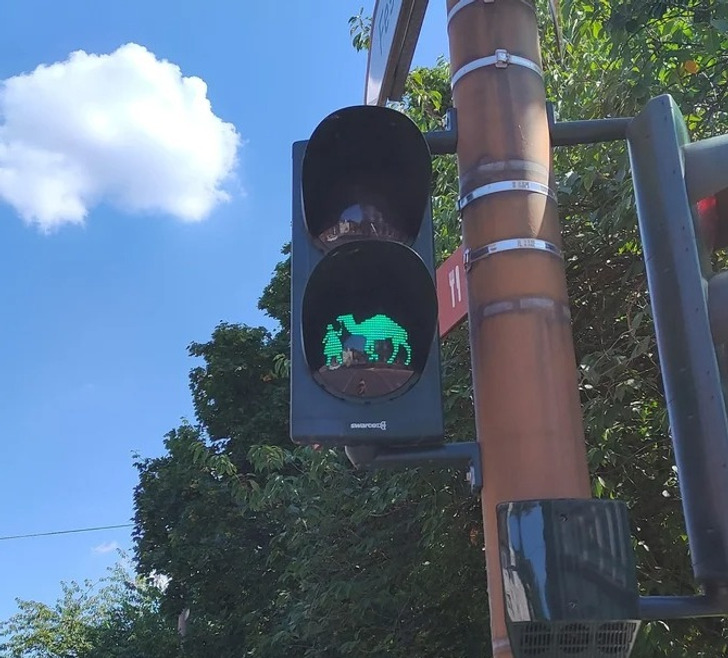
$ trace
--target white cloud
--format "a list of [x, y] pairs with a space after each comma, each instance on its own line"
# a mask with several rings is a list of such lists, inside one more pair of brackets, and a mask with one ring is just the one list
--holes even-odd
[[111, 541], [109, 542], [105, 542], [92, 548], [92, 551], [96, 554], [106, 554], [118, 550], [120, 546], [117, 541]]
[[217, 204], [229, 198], [222, 185], [234, 169], [240, 138], [233, 125], [220, 120], [212, 111], [205, 82], [197, 77], [184, 77], [177, 65], [158, 59], [144, 47], [130, 43], [105, 56], [76, 51], [64, 62], [38, 66], [34, 71], [0, 81], [0, 198], [14, 207], [24, 220], [48, 231], [64, 223], [81, 223], [95, 204], [105, 201], [130, 212], [164, 212], [186, 221], [203, 220]]

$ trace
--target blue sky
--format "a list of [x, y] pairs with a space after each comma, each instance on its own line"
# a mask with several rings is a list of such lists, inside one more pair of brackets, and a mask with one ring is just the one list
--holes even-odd
[[[290, 234], [290, 148], [293, 141], [307, 137], [322, 118], [336, 108], [362, 103], [366, 58], [351, 47], [347, 19], [361, 8], [371, 13], [373, 0], [286, 0], [282, 2], [158, 0], [95, 1], [10, 0], [0, 8], [0, 180], [0, 301], [3, 335], [0, 345], [3, 457], [0, 484], [0, 537], [126, 523], [132, 517], [133, 454], [160, 455], [164, 433], [192, 414], [187, 375], [193, 364], [185, 349], [191, 341], [206, 341], [219, 321], [271, 326], [255, 305]], [[131, 549], [130, 529], [0, 542], [0, 620], [15, 612], [15, 597], [55, 602], [60, 581], [98, 579], [117, 558], [115, 548]], [[414, 65], [431, 65], [447, 50], [444, 1], [430, 2]]]

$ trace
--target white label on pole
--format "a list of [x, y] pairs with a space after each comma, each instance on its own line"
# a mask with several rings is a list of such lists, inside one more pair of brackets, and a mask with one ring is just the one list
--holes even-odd
[[450, 270], [448, 273], [451, 297], [451, 308], [455, 308], [457, 304], [462, 301], [462, 295], [460, 283], [460, 266], [456, 265], [454, 269]]

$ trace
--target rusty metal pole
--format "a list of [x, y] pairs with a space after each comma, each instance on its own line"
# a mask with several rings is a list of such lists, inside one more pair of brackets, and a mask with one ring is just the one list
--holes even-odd
[[552, 498], [589, 498], [590, 490], [558, 216], [551, 167], [550, 147], [536, 15], [533, 6], [525, 0], [447, 0], [449, 42], [454, 104], [458, 111], [458, 158], [464, 245], [470, 256], [468, 279], [470, 336], [477, 431], [481, 448], [484, 485], [482, 496], [493, 655], [502, 658], [512, 656], [506, 630], [496, 522], [496, 504], [507, 501]]

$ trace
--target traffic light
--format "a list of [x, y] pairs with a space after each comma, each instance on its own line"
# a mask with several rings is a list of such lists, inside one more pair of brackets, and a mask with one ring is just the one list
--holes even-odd
[[728, 363], [728, 272], [717, 274], [710, 263], [712, 250], [725, 244], [728, 225], [728, 135], [691, 143], [682, 115], [670, 96], [665, 95], [652, 99], [641, 114], [630, 123], [627, 134], [639, 224], [660, 361], [684, 511], [696, 579], [704, 586], [728, 581], [728, 423], [724, 385]]
[[332, 113], [319, 124], [308, 141], [293, 144], [292, 319], [290, 437], [299, 444], [403, 447], [441, 443], [443, 433], [436, 289], [434, 279], [433, 234], [430, 206], [431, 154], [423, 135], [409, 118], [393, 109], [374, 106], [354, 106]]

